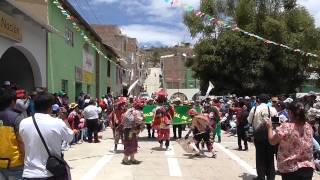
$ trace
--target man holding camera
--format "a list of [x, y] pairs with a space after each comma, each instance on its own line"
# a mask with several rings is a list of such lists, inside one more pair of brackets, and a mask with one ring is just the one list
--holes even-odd
[[267, 105], [269, 98], [266, 94], [261, 94], [258, 98], [258, 106], [252, 108], [248, 117], [248, 122], [253, 125], [254, 133], [254, 143], [256, 150], [256, 162], [257, 176], [258, 174], [257, 180], [265, 180], [265, 177], [267, 177], [267, 180], [275, 180], [275, 172], [274, 159], [275, 147], [269, 144], [266, 123], [268, 119], [277, 116], [277, 112], [275, 108]]
[[[20, 124], [19, 133], [24, 143], [25, 154], [25, 158], [23, 176], [24, 180], [33, 179], [63, 179], [63, 178], [55, 176], [52, 172], [47, 169], [47, 162], [49, 157], [49, 153], [46, 149], [45, 142], [48, 147], [50, 154], [58, 157], [62, 157], [61, 146], [62, 142], [65, 141], [69, 143], [73, 138], [73, 131], [67, 127], [66, 123], [61, 119], [50, 116], [52, 112], [52, 106], [55, 101], [54, 96], [46, 92], [40, 92], [35, 98], [35, 109], [36, 113], [31, 117], [26, 118], [22, 120]], [[44, 139], [42, 140], [40, 136], [40, 132]], [[36, 127], [37, 124], [39, 131], [39, 133]]]

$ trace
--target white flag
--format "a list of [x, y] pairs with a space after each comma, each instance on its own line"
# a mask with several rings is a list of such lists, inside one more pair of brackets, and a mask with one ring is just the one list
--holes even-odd
[[139, 79], [137, 80], [129, 87], [128, 92], [128, 96], [130, 93], [135, 87], [138, 83], [139, 81]]
[[214, 88], [214, 86], [209, 80], [209, 84], [206, 94], [206, 96], [209, 96], [210, 91]]

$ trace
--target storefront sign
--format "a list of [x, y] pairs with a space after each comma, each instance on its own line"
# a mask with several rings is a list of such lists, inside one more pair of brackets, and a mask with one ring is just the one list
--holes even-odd
[[90, 84], [94, 84], [94, 74], [90, 72], [83, 70], [83, 74], [82, 75], [83, 79], [83, 83]]
[[15, 21], [15, 19], [8, 15], [0, 11], [0, 35], [5, 37], [9, 38], [18, 42], [21, 42], [22, 40], [22, 29], [20, 25]]

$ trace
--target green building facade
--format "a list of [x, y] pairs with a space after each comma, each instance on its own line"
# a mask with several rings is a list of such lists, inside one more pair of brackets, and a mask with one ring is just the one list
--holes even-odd
[[[50, 25], [55, 29], [55, 33], [48, 33], [48, 90], [53, 93], [62, 90], [67, 93], [71, 102], [82, 92], [90, 94], [93, 97], [100, 97], [108, 92], [115, 92], [119, 91], [117, 87], [117, 68], [115, 64], [110, 62], [97, 53], [95, 49], [88, 44], [82, 36], [80, 31], [75, 30], [71, 21], [67, 19], [61, 12], [61, 10], [52, 1], [48, 1], [48, 20]], [[73, 8], [69, 3], [63, 2], [64, 8], [68, 10], [77, 21], [81, 29], [96, 45], [100, 49], [112, 60], [116, 61], [114, 54], [101, 43], [101, 40], [90, 27]]]
[[188, 89], [198, 88], [200, 87], [200, 83], [199, 80], [195, 79], [193, 76], [193, 71], [189, 68], [187, 68], [186, 71], [185, 83], [183, 84], [185, 84], [185, 88]]

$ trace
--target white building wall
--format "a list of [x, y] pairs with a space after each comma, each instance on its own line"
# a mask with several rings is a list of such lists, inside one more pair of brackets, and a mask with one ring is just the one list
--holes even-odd
[[36, 23], [28, 18], [24, 18], [23, 16], [18, 16], [13, 18], [20, 24], [22, 28], [22, 42], [18, 43], [12, 40], [5, 37], [0, 36], [0, 58], [5, 53], [8, 48], [14, 47], [20, 50], [27, 58], [32, 68], [34, 74], [35, 86], [38, 87], [47, 87], [47, 73], [46, 69], [47, 63], [47, 57], [46, 30]]

